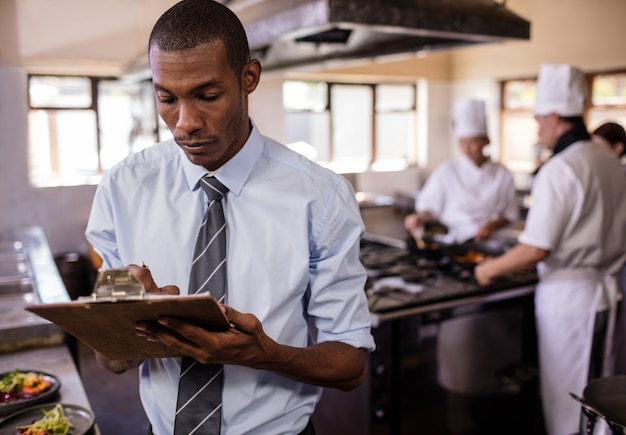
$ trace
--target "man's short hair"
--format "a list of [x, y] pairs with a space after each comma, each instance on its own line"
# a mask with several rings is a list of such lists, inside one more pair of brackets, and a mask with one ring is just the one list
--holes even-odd
[[166, 52], [179, 51], [196, 48], [205, 44], [220, 41], [224, 44], [227, 58], [230, 66], [236, 74], [240, 74], [249, 60], [250, 54], [247, 37], [241, 21], [229, 8], [217, 2], [210, 0], [183, 0], [176, 4], [164, 13], [155, 24], [150, 35], [148, 50], [155, 46], [159, 49]]

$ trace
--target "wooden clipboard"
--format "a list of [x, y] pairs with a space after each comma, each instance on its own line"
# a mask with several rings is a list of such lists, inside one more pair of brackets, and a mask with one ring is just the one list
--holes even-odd
[[197, 324], [208, 329], [224, 330], [229, 328], [229, 323], [214, 297], [208, 294], [190, 296], [162, 295], [140, 299], [121, 299], [114, 301], [89, 301], [79, 300], [63, 303], [27, 305], [25, 309], [47, 319], [106, 357], [113, 360], [123, 360], [182, 356], [181, 354], [160, 343], [154, 343], [136, 335], [135, 324], [139, 321], [155, 321], [162, 316], [179, 317]]

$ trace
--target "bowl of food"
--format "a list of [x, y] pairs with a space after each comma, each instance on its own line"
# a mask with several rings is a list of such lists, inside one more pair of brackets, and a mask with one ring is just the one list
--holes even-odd
[[0, 435], [87, 435], [93, 433], [93, 429], [95, 424], [95, 416], [90, 410], [76, 405], [55, 403], [34, 406], [17, 412], [0, 421]]
[[17, 411], [34, 405], [40, 403], [51, 402], [57, 398], [61, 384], [58, 378], [51, 374], [33, 370], [24, 370], [16, 369], [10, 372], [0, 373], [0, 416], [7, 415]]

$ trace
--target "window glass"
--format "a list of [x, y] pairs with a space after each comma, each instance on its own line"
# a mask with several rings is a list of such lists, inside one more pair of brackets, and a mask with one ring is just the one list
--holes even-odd
[[536, 79], [527, 80], [516, 80], [504, 82], [502, 88], [502, 99], [503, 109], [501, 119], [501, 146], [499, 154], [499, 161], [513, 173], [517, 189], [530, 189], [531, 175], [546, 156], [544, 149], [538, 142], [538, 130], [533, 111], [535, 97]]
[[591, 132], [601, 125], [607, 122], [616, 122], [626, 127], [626, 73], [618, 74], [606, 74], [595, 76], [592, 82], [592, 100], [593, 104], [589, 111], [587, 119], [588, 128]]
[[416, 104], [415, 86], [407, 84], [382, 84], [376, 86], [376, 154], [372, 167], [377, 170], [391, 170], [404, 168], [409, 161], [410, 148], [415, 143], [414, 139], [416, 134], [415, 104]]
[[91, 80], [86, 77], [70, 77], [48, 76], [34, 76], [30, 78], [29, 87], [30, 106], [36, 108], [88, 108], [92, 106], [92, 93]]
[[409, 159], [410, 146], [414, 143], [415, 133], [415, 117], [413, 112], [399, 112], [397, 113], [384, 113], [376, 115], [376, 155], [375, 168], [382, 170], [386, 169], [389, 170], [405, 167]]
[[415, 109], [415, 86], [406, 84], [380, 84], [376, 86], [376, 112], [408, 111]]
[[313, 112], [290, 112], [286, 113], [286, 141], [288, 146], [311, 160], [326, 164], [330, 159], [329, 139], [330, 123], [329, 111], [319, 113]]
[[503, 147], [501, 155], [501, 159], [511, 171], [526, 173], [530, 173], [534, 171], [538, 160], [541, 156], [541, 148], [537, 145], [538, 139], [537, 133], [538, 129], [536, 122], [532, 114], [524, 112], [511, 112], [503, 114], [502, 136], [503, 134]]
[[125, 157], [150, 145], [160, 138], [168, 137], [169, 133], [159, 137], [158, 121], [151, 82], [140, 82], [130, 83], [118, 80], [96, 77], [34, 76], [29, 76], [29, 174], [31, 183], [36, 186], [98, 184], [101, 174]]
[[331, 108], [332, 138], [331, 161], [334, 168], [341, 172], [359, 172], [368, 168], [372, 159], [372, 129], [373, 95], [371, 86], [355, 85], [332, 85], [331, 90]]
[[285, 110], [287, 146], [316, 161], [338, 172], [360, 172], [368, 169], [381, 170], [393, 170], [404, 169], [414, 158], [413, 149], [416, 143], [416, 85], [407, 83], [377, 84], [354, 84], [295, 81], [283, 82], [283, 105]]
[[592, 91], [592, 102], [594, 106], [599, 105], [626, 105], [626, 73], [622, 73], [618, 74], [609, 74], [596, 76], [593, 80]]
[[322, 112], [326, 110], [328, 105], [327, 96], [327, 84], [323, 82], [297, 81], [287, 81], [283, 83], [283, 106], [288, 111], [305, 111]]
[[29, 113], [29, 155], [30, 177], [34, 185], [41, 186], [89, 184], [97, 181], [93, 178], [98, 175], [97, 130], [95, 112], [88, 110], [34, 110]]
[[504, 86], [503, 99], [505, 109], [532, 109], [535, 99], [535, 94], [536, 80], [516, 80], [514, 81], [505, 82]]
[[155, 106], [152, 102], [152, 90], [148, 83], [125, 83], [118, 81], [108, 80], [99, 82], [98, 89], [98, 112], [101, 132], [100, 141], [100, 154], [102, 170], [107, 170], [124, 158], [153, 144], [156, 140], [154, 128], [156, 113]]

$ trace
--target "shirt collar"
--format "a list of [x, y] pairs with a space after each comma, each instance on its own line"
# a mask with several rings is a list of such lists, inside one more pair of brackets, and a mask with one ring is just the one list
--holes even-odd
[[[230, 190], [228, 191], [238, 197], [240, 193], [253, 168], [263, 151], [264, 145], [264, 140], [254, 122], [250, 121], [252, 125], [252, 130], [247, 140], [241, 150], [220, 168], [213, 172], [216, 178]], [[199, 180], [209, 172], [204, 167], [191, 163], [182, 150], [179, 148], [180, 157], [182, 160], [183, 171], [190, 190], [196, 190], [199, 186]]]

